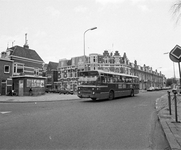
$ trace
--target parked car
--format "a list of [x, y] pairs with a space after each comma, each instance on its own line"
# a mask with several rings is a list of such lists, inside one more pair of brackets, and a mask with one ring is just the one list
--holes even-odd
[[45, 91], [47, 93], [59, 93], [59, 90], [57, 89], [52, 89], [46, 88]]
[[45, 91], [47, 93], [49, 93], [50, 92], [49, 88], [46, 88]]
[[159, 87], [155, 87], [155, 91], [157, 91], [161, 89]]
[[146, 90], [149, 91], [154, 91], [156, 89], [154, 87], [150, 87]]
[[170, 90], [171, 89], [170, 85], [169, 87], [164, 87], [161, 89], [166, 90]]
[[177, 85], [178, 86], [175, 86], [172, 88], [172, 92], [175, 92], [181, 94], [181, 87]]
[[69, 94], [73, 95], [74, 94], [73, 90], [67, 89], [61, 89], [60, 91], [59, 89], [59, 94]]

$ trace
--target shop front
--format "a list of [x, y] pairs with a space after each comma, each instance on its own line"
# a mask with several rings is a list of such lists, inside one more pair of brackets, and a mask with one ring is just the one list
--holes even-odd
[[45, 94], [45, 85], [46, 79], [45, 77], [31, 76], [14, 76], [13, 78], [12, 76], [13, 82], [13, 89], [17, 94], [19, 96], [36, 96]]

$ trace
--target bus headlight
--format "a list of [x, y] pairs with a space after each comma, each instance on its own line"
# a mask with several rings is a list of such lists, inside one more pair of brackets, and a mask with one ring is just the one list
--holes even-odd
[[93, 96], [95, 93], [96, 92], [92, 92]]

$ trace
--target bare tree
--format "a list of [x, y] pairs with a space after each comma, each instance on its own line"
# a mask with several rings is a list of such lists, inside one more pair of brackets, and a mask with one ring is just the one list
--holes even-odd
[[173, 16], [176, 17], [176, 23], [178, 23], [181, 18], [181, 0], [179, 0], [173, 4], [171, 8], [173, 12]]

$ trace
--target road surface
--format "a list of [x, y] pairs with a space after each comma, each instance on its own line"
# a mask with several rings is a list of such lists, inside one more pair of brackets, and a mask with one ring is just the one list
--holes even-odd
[[157, 116], [155, 110], [155, 100], [166, 92], [160, 91], [162, 92], [151, 92], [141, 93], [133, 97], [128, 97], [117, 99], [110, 101], [107, 100], [94, 102], [85, 99], [68, 101], [48, 102], [26, 103], [0, 103], [0, 111], [5, 113], [0, 113], [0, 149], [57, 149], [70, 150], [75, 149], [79, 150], [92, 149], [90, 150], [99, 149], [107, 149], [115, 150], [119, 149], [132, 150], [143, 150], [158, 149], [160, 150], [168, 148], [168, 144], [164, 137], [163, 133], [157, 121]]

